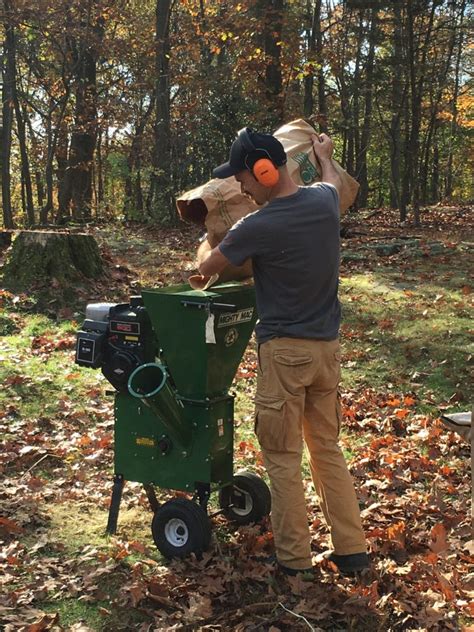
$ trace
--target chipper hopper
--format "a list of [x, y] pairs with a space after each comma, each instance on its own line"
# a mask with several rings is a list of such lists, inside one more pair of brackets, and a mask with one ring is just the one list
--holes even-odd
[[[243, 524], [259, 520], [270, 512], [270, 493], [264, 481], [251, 472], [233, 473], [233, 398], [229, 389], [256, 322], [255, 296], [253, 287], [234, 282], [220, 285], [206, 291], [191, 290], [188, 285], [146, 290], [138, 297], [132, 297], [129, 304], [96, 303], [88, 305], [83, 326], [77, 335], [76, 362], [83, 366], [99, 368], [115, 389], [115, 431], [114, 480], [107, 529], [109, 533], [115, 533], [124, 481], [143, 483], [153, 511], [152, 534], [158, 549], [167, 557], [182, 557], [205, 550], [211, 538], [208, 503], [211, 492], [218, 491], [220, 511], [236, 523]], [[155, 486], [187, 493], [160, 505], [155, 494]]]

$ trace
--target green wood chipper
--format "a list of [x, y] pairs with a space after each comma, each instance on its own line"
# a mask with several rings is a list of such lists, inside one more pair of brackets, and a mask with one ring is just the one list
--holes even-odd
[[[165, 557], [184, 557], [192, 552], [200, 553], [209, 545], [211, 534], [208, 505], [211, 492], [218, 491], [220, 511], [236, 523], [245, 524], [259, 520], [270, 512], [270, 494], [266, 483], [252, 472], [233, 472], [233, 398], [229, 389], [256, 322], [255, 295], [253, 287], [235, 282], [215, 286], [206, 291], [192, 290], [186, 285], [146, 290], [126, 304], [95, 303], [87, 306], [85, 322], [77, 335], [76, 362], [80, 365], [100, 369], [115, 389], [114, 480], [107, 529], [110, 534], [116, 531], [122, 491], [125, 481], [136, 481], [144, 485], [153, 512], [152, 533], [156, 545]], [[159, 504], [154, 486], [188, 493]]]

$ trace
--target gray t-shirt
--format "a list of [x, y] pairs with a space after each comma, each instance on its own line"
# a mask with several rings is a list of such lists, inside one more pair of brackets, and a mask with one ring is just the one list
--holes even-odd
[[331, 340], [338, 337], [340, 322], [340, 305], [338, 299], [338, 281], [340, 254], [338, 192], [332, 185], [322, 183], [308, 187], [300, 187], [296, 193], [288, 196], [274, 199], [261, 209], [244, 217], [233, 226], [219, 246], [221, 252], [232, 264], [240, 266], [249, 256], [252, 260], [259, 320], [256, 327], [257, 340], [260, 344], [274, 337], [289, 337]]

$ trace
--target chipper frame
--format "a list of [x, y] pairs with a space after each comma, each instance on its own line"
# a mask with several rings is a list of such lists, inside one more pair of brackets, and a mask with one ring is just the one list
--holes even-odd
[[[211, 531], [207, 508], [211, 491], [218, 490], [221, 510], [231, 520], [243, 524], [259, 520], [270, 512], [270, 493], [264, 481], [251, 472], [233, 473], [233, 398], [229, 389], [256, 322], [254, 287], [235, 282], [215, 286], [208, 291], [193, 290], [184, 285], [142, 291], [142, 297], [133, 297], [129, 304], [88, 304], [85, 323], [77, 335], [76, 362], [81, 365], [100, 369], [116, 390], [114, 411], [115, 423], [114, 481], [107, 530], [110, 534], [116, 531], [122, 492], [125, 480], [143, 483], [153, 511], [152, 534], [158, 548], [166, 557], [180, 557], [203, 551], [210, 543]], [[155, 486], [189, 493], [193, 500], [182, 495], [159, 505], [154, 490]]]

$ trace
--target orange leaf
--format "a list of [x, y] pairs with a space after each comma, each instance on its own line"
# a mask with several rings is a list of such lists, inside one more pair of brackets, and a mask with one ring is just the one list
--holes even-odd
[[440, 469], [439, 471], [445, 476], [448, 476], [456, 472], [457, 471], [447, 465], [443, 465]]
[[395, 407], [400, 405], [400, 399], [396, 398], [392, 398], [392, 399], [387, 400], [386, 404], [389, 406], [391, 406]]
[[396, 417], [400, 419], [404, 419], [409, 413], [409, 410], [407, 409], [398, 409], [395, 413]]
[[407, 406], [411, 406], [415, 404], [415, 399], [410, 396], [405, 396], [404, 401], [404, 405]]
[[431, 541], [429, 545], [431, 549], [434, 553], [439, 553], [448, 550], [447, 533], [445, 528], [442, 523], [438, 523], [432, 528], [431, 533]]
[[[472, 602], [471, 602], [466, 605], [465, 610], [469, 612], [470, 615], [474, 617], [474, 601]], [[467, 632], [469, 628], [465, 628], [465, 632]], [[470, 627], [474, 627], [474, 626], [470, 626]]]
[[402, 520], [392, 526], [387, 528], [387, 537], [391, 540], [396, 541], [403, 546], [405, 545], [405, 524]]
[[423, 559], [428, 563], [434, 566], [437, 564], [438, 560], [438, 556], [436, 553], [432, 552], [426, 554]]
[[22, 533], [23, 531], [22, 527], [15, 522], [7, 518], [0, 517], [0, 530], [4, 531], [8, 534], [15, 533]]
[[447, 601], [453, 601], [455, 597], [455, 592], [451, 584], [448, 579], [441, 574], [437, 573], [438, 578], [440, 587], [443, 594]]

